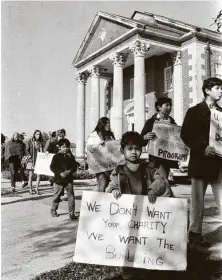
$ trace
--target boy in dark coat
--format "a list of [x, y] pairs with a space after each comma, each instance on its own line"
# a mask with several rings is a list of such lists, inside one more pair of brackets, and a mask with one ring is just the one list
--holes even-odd
[[[153, 115], [150, 119], [147, 120], [142, 130], [141, 135], [143, 138], [144, 142], [143, 146], [146, 146], [149, 142], [151, 140], [155, 138], [156, 136], [154, 132], [152, 131], [153, 129], [154, 122], [159, 122], [169, 124], [176, 125], [175, 121], [170, 115], [172, 108], [172, 101], [170, 98], [166, 97], [161, 97], [156, 101], [155, 106], [157, 113]], [[159, 158], [151, 155], [149, 157], [149, 161], [154, 163], [155, 167], [159, 168], [161, 166], [163, 167], [166, 173], [167, 178], [168, 177], [170, 169], [171, 168], [178, 168], [178, 162]]]
[[222, 203], [222, 158], [216, 156], [214, 147], [209, 146], [209, 137], [210, 127], [211, 109], [215, 109], [222, 112], [222, 108], [217, 105], [217, 102], [222, 98], [222, 80], [217, 78], [209, 78], [203, 82], [202, 90], [205, 98], [205, 100], [195, 106], [188, 109], [182, 126], [181, 137], [184, 142], [190, 149], [190, 159], [188, 167], [188, 172], [192, 182], [190, 218], [189, 239], [189, 244], [200, 245], [198, 246], [209, 247], [212, 245], [202, 236], [202, 226], [204, 210], [204, 198], [207, 186], [210, 183], [221, 215]]
[[54, 193], [52, 205], [51, 210], [51, 215], [54, 217], [58, 217], [57, 211], [60, 199], [61, 196], [65, 187], [67, 191], [68, 201], [69, 215], [70, 219], [75, 219], [77, 218], [74, 213], [75, 211], [75, 203], [73, 187], [73, 174], [77, 169], [77, 164], [73, 155], [70, 152], [69, 154], [70, 144], [69, 140], [65, 139], [60, 139], [57, 144], [59, 148], [59, 152], [54, 155], [50, 167], [51, 170], [54, 174]]

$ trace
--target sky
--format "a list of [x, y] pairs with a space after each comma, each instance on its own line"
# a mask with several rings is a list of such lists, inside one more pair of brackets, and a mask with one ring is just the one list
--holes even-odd
[[[102, 11], [129, 17], [133, 14], [134, 10], [143, 11], [154, 13], [206, 28], [216, 30], [215, 26], [209, 27], [222, 7], [219, 1], [168, 1], [143, 1], [139, 2], [131, 1], [105, 1], [101, 2], [93, 1], [88, 2], [70, 1], [42, 1], [32, 1], [12, 2], [1, 2], [1, 24], [2, 29], [1, 42], [2, 53], [1, 62], [1, 132], [10, 138], [15, 131], [24, 132], [29, 136], [37, 129], [47, 132], [63, 128], [67, 129], [67, 136], [70, 140], [75, 142], [76, 138], [75, 129], [78, 122], [76, 118], [76, 106], [77, 84], [75, 78], [76, 70], [71, 64], [97, 12]], [[89, 114], [90, 88], [88, 84], [86, 97], [87, 101], [86, 114], [86, 135], [88, 132]]]

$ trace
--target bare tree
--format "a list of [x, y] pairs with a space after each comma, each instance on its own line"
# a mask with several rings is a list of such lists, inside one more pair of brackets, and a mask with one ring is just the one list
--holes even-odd
[[217, 25], [217, 32], [220, 33], [221, 33], [220, 29], [221, 31], [222, 21], [222, 10], [220, 10], [216, 18], [213, 18], [214, 22], [209, 26], [216, 25]]

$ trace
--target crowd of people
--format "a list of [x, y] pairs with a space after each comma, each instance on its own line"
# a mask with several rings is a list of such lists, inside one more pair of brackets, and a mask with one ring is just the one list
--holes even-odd
[[[181, 128], [181, 138], [190, 150], [190, 157], [188, 167], [188, 174], [191, 179], [191, 200], [189, 233], [188, 237], [189, 241], [189, 245], [196, 245], [210, 248], [211, 244], [202, 236], [202, 228], [204, 209], [204, 198], [207, 186], [211, 184], [212, 189], [220, 214], [222, 213], [222, 159], [218, 156], [214, 147], [210, 146], [209, 141], [211, 109], [214, 109], [222, 112], [222, 108], [217, 103], [222, 97], [222, 79], [212, 77], [204, 81], [202, 86], [203, 98], [202, 102], [190, 108], [187, 112]], [[147, 120], [140, 134], [137, 132], [127, 132], [122, 136], [121, 143], [121, 150], [125, 158], [126, 162], [124, 166], [119, 166], [111, 172], [104, 172], [96, 174], [99, 191], [104, 191], [112, 192], [117, 199], [122, 193], [139, 194], [148, 194], [149, 202], [154, 202], [157, 196], [164, 195], [173, 196], [173, 193], [169, 186], [168, 177], [170, 168], [174, 168], [178, 167], [178, 162], [162, 159], [150, 155], [146, 164], [139, 160], [142, 151], [142, 147], [148, 145], [151, 140], [155, 139], [156, 135], [153, 131], [154, 122], [159, 122], [173, 125], [177, 125], [175, 121], [170, 115], [172, 108], [172, 99], [165, 97], [161, 97], [156, 101], [155, 106], [157, 112], [151, 118]], [[95, 129], [90, 135], [87, 142], [86, 147], [92, 144], [104, 145], [105, 142], [115, 138], [110, 127], [110, 121], [106, 117], [99, 120]], [[144, 177], [149, 179], [142, 181]], [[155, 174], [153, 178], [150, 174]]]
[[[202, 236], [202, 229], [204, 202], [204, 198], [207, 186], [210, 183], [221, 215], [222, 209], [222, 159], [216, 153], [215, 148], [209, 145], [210, 118], [212, 109], [222, 112], [222, 108], [217, 105], [222, 96], [222, 80], [218, 78], [211, 78], [204, 80], [202, 88], [204, 101], [192, 107], [187, 112], [181, 130], [181, 138], [190, 150], [190, 157], [188, 169], [188, 173], [191, 179], [191, 200], [189, 237], [189, 245], [195, 244], [199, 246], [209, 247], [212, 245]], [[170, 115], [172, 108], [172, 99], [165, 97], [161, 97], [155, 102], [156, 114], [146, 121], [141, 132], [129, 131], [123, 134], [120, 140], [121, 151], [125, 159], [125, 163], [116, 167], [114, 170], [102, 172], [96, 174], [97, 183], [99, 192], [111, 192], [117, 200], [123, 194], [147, 195], [150, 203], [155, 203], [157, 196], [174, 197], [168, 178], [170, 168], [178, 167], [178, 163], [174, 161], [164, 160], [150, 155], [145, 161], [140, 159], [142, 148], [150, 144], [148, 143], [156, 137], [153, 127], [155, 122], [159, 122], [173, 125], [177, 125], [175, 121]], [[12, 191], [15, 191], [16, 175], [19, 170], [22, 178], [22, 188], [28, 184], [30, 196], [35, 193], [40, 195], [39, 186], [41, 176], [37, 175], [36, 187], [34, 192], [32, 185], [33, 170], [38, 152], [53, 153], [54, 154], [50, 167], [55, 176], [50, 180], [54, 187], [54, 193], [51, 211], [52, 217], [58, 217], [57, 209], [65, 187], [67, 190], [69, 214], [70, 219], [76, 219], [75, 208], [75, 202], [73, 188], [73, 174], [77, 171], [78, 164], [75, 159], [70, 150], [70, 142], [66, 138], [66, 131], [60, 128], [43, 146], [43, 140], [41, 130], [35, 130], [32, 137], [25, 146], [18, 133], [14, 133], [12, 139], [6, 143], [4, 152], [5, 158], [8, 161], [11, 175], [11, 183]], [[115, 136], [111, 129], [110, 121], [106, 116], [99, 119], [94, 131], [91, 132], [86, 143], [86, 150], [91, 145], [106, 145], [107, 141], [115, 140]], [[27, 156], [27, 168], [30, 161], [31, 163], [28, 182], [25, 182], [22, 160]], [[127, 270], [123, 274], [123, 280], [125, 274], [130, 274]]]

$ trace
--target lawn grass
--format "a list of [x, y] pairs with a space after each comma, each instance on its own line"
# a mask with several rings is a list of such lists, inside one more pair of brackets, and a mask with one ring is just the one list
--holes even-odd
[[[144, 280], [210, 280], [222, 280], [222, 264], [221, 260], [210, 260], [206, 254], [202, 254], [197, 252], [188, 252], [188, 261], [187, 270], [178, 272], [174, 271], [162, 271], [144, 270], [140, 270], [141, 276]], [[68, 264], [63, 268], [43, 273], [33, 279], [34, 280], [107, 280], [113, 277], [121, 274], [123, 268], [117, 267], [104, 266], [96, 265], [84, 264], [72, 262], [73, 263]]]

